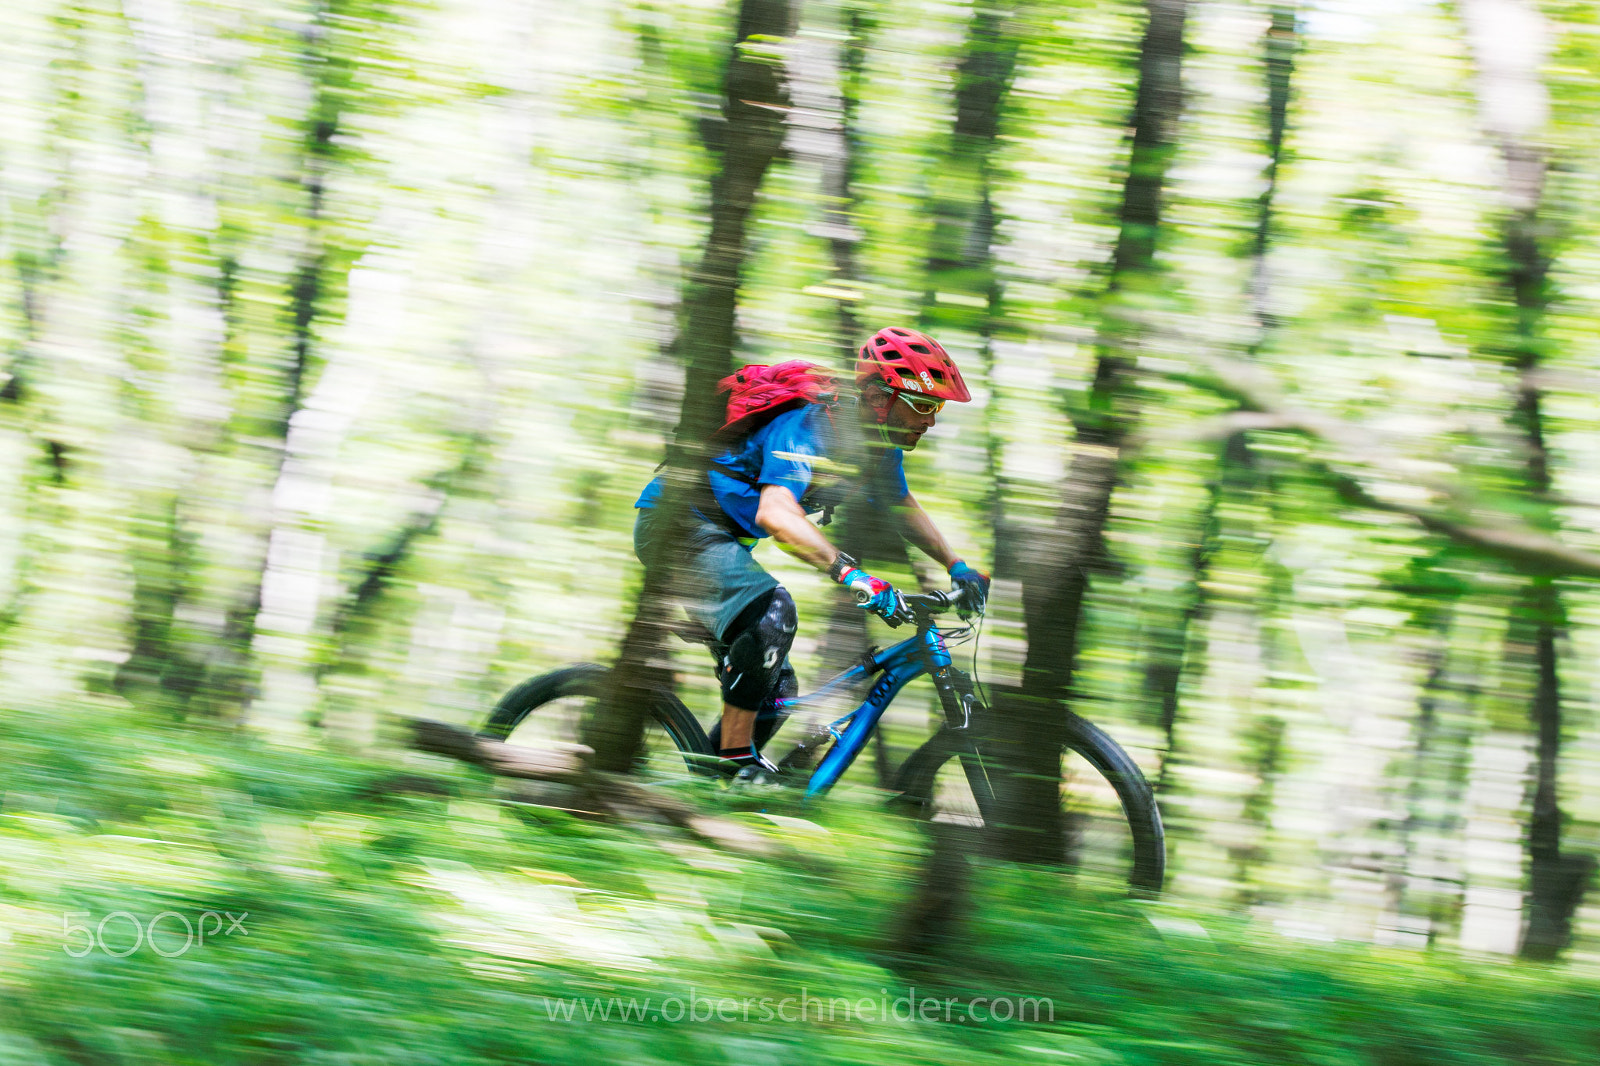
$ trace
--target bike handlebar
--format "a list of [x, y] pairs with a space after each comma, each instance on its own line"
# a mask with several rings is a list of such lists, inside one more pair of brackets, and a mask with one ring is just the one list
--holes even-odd
[[[902, 593], [902, 599], [909, 605], [922, 607], [926, 609], [941, 612], [959, 606], [965, 596], [965, 590], [951, 593], [936, 590], [925, 593], [917, 594]], [[857, 604], [864, 603], [872, 599], [872, 593], [865, 588], [854, 588], [852, 591]]]
[[[914, 617], [901, 617], [905, 621], [912, 621], [917, 614], [933, 615], [943, 613], [953, 609], [958, 610], [964, 607], [968, 593], [966, 589], [949, 592], [936, 590], [915, 594], [901, 593], [901, 598]], [[871, 599], [871, 593], [861, 588], [853, 588], [853, 593], [857, 603], [862, 604]], [[899, 623], [891, 620], [891, 626]]]
[[948, 592], [937, 590], [916, 594], [903, 594], [903, 598], [914, 611], [919, 609], [930, 614], [942, 613], [965, 606], [968, 593], [966, 589]]
[[900, 598], [905, 600], [913, 616], [906, 621], [917, 621], [917, 617], [930, 618], [934, 615], [942, 615], [943, 611], [961, 610], [966, 607], [966, 589], [959, 589], [953, 592], [945, 592], [935, 589], [929, 592], [915, 592], [909, 595], [902, 594]]

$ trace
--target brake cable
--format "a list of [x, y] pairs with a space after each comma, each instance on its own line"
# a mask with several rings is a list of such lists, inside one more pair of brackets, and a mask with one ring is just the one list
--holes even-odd
[[992, 713], [993, 709], [989, 701], [984, 684], [979, 676], [978, 667], [978, 660], [982, 629], [985, 617], [985, 613], [980, 613], [973, 626], [974, 632], [972, 651], [972, 674], [974, 685], [984, 708]]

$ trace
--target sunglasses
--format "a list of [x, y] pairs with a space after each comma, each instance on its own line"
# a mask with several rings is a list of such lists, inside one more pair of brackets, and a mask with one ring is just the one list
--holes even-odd
[[925, 416], [937, 414], [945, 404], [945, 400], [922, 397], [915, 397], [905, 392], [897, 392], [898, 397], [906, 403], [917, 414]]

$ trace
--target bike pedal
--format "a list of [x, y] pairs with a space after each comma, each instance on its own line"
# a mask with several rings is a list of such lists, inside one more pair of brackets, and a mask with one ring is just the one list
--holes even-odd
[[733, 778], [734, 784], [747, 785], [776, 786], [780, 784], [780, 771], [769, 765], [752, 764], [741, 769]]

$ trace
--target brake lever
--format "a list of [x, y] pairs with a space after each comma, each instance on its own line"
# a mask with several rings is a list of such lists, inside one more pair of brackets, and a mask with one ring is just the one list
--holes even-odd
[[896, 610], [893, 615], [884, 619], [892, 629], [904, 624], [917, 624], [916, 609], [901, 595]]

